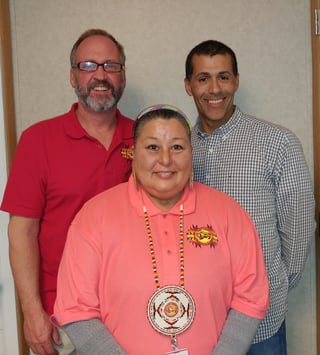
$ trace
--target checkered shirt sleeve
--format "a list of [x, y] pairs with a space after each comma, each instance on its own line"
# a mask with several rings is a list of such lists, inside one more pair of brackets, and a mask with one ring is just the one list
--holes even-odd
[[259, 233], [269, 277], [270, 287], [270, 308], [266, 317], [260, 326], [254, 342], [259, 342], [272, 336], [278, 329], [284, 320], [287, 309], [288, 295], [288, 290], [296, 285], [302, 274], [314, 232], [314, 197], [311, 179], [301, 145], [297, 137], [289, 130], [244, 114], [236, 107], [232, 117], [227, 123], [210, 134], [202, 133], [198, 121], [192, 132], [193, 158], [194, 179], [224, 192], [236, 199], [249, 214], [253, 220]]

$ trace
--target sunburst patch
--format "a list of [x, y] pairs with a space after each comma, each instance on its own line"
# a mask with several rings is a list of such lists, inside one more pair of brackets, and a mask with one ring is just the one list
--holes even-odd
[[208, 225], [205, 227], [199, 227], [196, 225], [192, 225], [192, 226], [187, 232], [187, 240], [197, 247], [205, 246], [209, 245], [211, 248], [215, 248], [218, 242], [218, 237], [210, 225]]

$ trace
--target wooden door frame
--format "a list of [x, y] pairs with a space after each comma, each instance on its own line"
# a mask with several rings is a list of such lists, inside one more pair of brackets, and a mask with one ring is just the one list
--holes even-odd
[[[314, 189], [316, 204], [316, 209], [315, 213], [317, 225], [316, 232], [316, 309], [320, 311], [320, 258], [319, 260], [320, 252], [320, 230], [319, 226], [320, 218], [320, 148], [318, 142], [320, 142], [320, 70], [319, 66], [320, 60], [320, 35], [316, 35], [315, 16], [315, 10], [320, 8], [320, 0], [311, 0], [311, 29], [312, 51], [312, 71], [313, 113], [313, 119], [314, 163]], [[320, 349], [320, 319], [319, 312], [317, 312], [316, 322], [317, 332], [317, 344], [318, 352]]]
[[[0, 83], [2, 86], [3, 102], [4, 124], [4, 128], [6, 148], [6, 156], [7, 168], [9, 172], [16, 145], [16, 126], [15, 121], [14, 98], [13, 78], [12, 57], [11, 30], [9, 0], [0, 0], [0, 42], [1, 68], [2, 83]], [[19, 355], [29, 355], [29, 348], [24, 338], [23, 331], [23, 317], [19, 301], [17, 295], [16, 296], [17, 321], [19, 349]]]

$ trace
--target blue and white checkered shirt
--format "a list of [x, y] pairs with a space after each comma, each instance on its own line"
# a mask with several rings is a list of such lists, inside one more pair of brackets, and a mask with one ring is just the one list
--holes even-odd
[[300, 278], [308, 253], [311, 239], [314, 234], [314, 200], [312, 183], [301, 145], [297, 137], [287, 129], [255, 118], [242, 113], [236, 106], [234, 113], [230, 120], [211, 134], [202, 133], [198, 122], [192, 132], [193, 159], [194, 179], [205, 184], [216, 188], [228, 194], [238, 201], [249, 214], [253, 220], [259, 233], [264, 254], [270, 285], [270, 308], [265, 319], [261, 323], [253, 343], [261, 342], [275, 334], [285, 318], [288, 300], [288, 290], [296, 285]]

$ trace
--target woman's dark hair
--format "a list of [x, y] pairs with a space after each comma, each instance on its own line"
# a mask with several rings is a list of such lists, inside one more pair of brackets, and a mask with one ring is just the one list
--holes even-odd
[[174, 106], [168, 105], [154, 105], [156, 106], [151, 106], [143, 110], [137, 117], [135, 123], [133, 127], [133, 131], [134, 143], [139, 135], [141, 130], [145, 123], [154, 119], [160, 118], [163, 119], [177, 119], [182, 123], [185, 128], [188, 135], [189, 139], [191, 139], [191, 128], [188, 120], [184, 113], [180, 110]]

